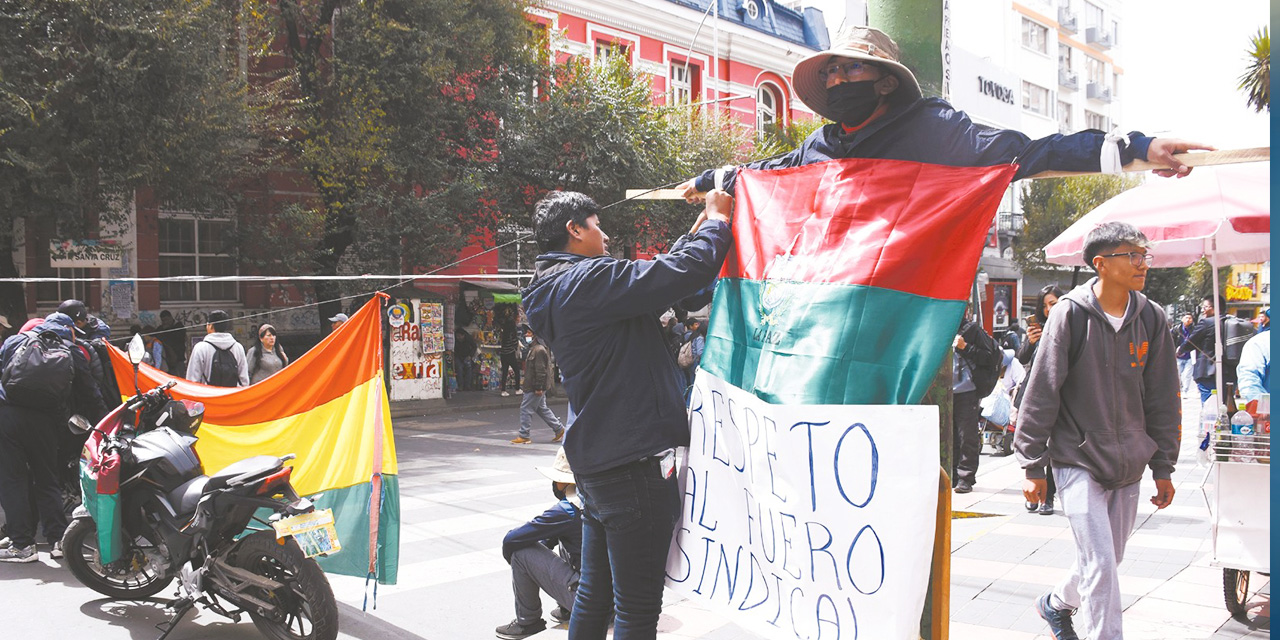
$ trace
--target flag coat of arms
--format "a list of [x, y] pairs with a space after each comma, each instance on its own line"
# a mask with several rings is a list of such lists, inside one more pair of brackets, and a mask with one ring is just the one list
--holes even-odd
[[726, 258], [712, 304], [705, 351], [690, 397], [690, 445], [680, 477], [684, 506], [668, 559], [668, 586], [771, 638], [916, 638], [928, 584], [938, 486], [938, 415], [936, 407], [919, 405], [956, 335], [990, 224], [1017, 167], [954, 167], [893, 160], [845, 159], [771, 171], [741, 170], [736, 181], [734, 244]]
[[[176, 379], [172, 396], [204, 402], [205, 412], [196, 447], [206, 474], [211, 474], [235, 462], [254, 455], [296, 454], [291, 481], [301, 496], [318, 495], [316, 509], [332, 509], [342, 552], [316, 559], [327, 572], [373, 578], [384, 584], [396, 584], [399, 547], [399, 511], [398, 472], [390, 413], [383, 377], [381, 293], [358, 311], [350, 320], [284, 369], [257, 384], [241, 388], [212, 387], [179, 379], [146, 365], [140, 365], [139, 386], [144, 391]], [[110, 358], [121, 392], [134, 388], [133, 368], [123, 353], [114, 349]]]

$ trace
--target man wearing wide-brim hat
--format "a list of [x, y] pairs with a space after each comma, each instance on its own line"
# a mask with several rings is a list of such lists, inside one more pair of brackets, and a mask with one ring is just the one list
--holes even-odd
[[[794, 90], [800, 100], [817, 114], [833, 122], [811, 133], [799, 148], [781, 157], [743, 165], [751, 169], [778, 169], [843, 158], [876, 158], [970, 167], [1018, 163], [1014, 180], [1048, 170], [1117, 172], [1136, 157], [1169, 166], [1154, 172], [1162, 176], [1185, 175], [1191, 170], [1174, 159], [1173, 154], [1193, 149], [1213, 149], [1206, 145], [1170, 138], [1152, 138], [1135, 131], [1123, 136], [1092, 130], [1067, 135], [1055, 134], [1034, 141], [1019, 131], [997, 129], [976, 124], [941, 98], [925, 98], [913, 73], [900, 61], [898, 45], [886, 34], [872, 27], [859, 26], [844, 30], [830, 49], [809, 56], [796, 65], [793, 75]], [[693, 202], [715, 186], [714, 169], [682, 184], [685, 198]], [[736, 169], [729, 169], [724, 177], [724, 189], [733, 194]]]
[[552, 489], [559, 501], [531, 520], [507, 533], [502, 544], [503, 557], [511, 564], [516, 614], [515, 620], [495, 630], [497, 637], [506, 640], [518, 640], [543, 631], [547, 622], [543, 619], [540, 591], [544, 591], [560, 605], [551, 614], [554, 622], [567, 622], [572, 611], [580, 578], [582, 535], [582, 503], [576, 492], [576, 482], [563, 448], [559, 448], [551, 467], [535, 467], [539, 472], [552, 481]]

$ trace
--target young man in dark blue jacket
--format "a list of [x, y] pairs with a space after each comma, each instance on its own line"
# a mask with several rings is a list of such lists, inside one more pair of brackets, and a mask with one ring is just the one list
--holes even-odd
[[530, 325], [557, 356], [569, 402], [569, 425], [564, 446], [584, 502], [582, 573], [569, 630], [570, 640], [604, 639], [609, 613], [616, 609], [615, 640], [654, 638], [661, 608], [666, 556], [682, 502], [674, 473], [674, 449], [690, 442], [683, 392], [683, 376], [666, 346], [659, 318], [664, 311], [706, 290], [715, 279], [731, 242], [729, 222], [734, 200], [722, 190], [708, 193], [706, 209], [687, 236], [678, 240], [671, 252], [643, 261], [618, 260], [607, 255], [608, 236], [599, 228], [599, 206], [584, 194], [556, 191], [537, 203], [534, 219], [535, 236], [543, 253], [537, 258], [535, 279], [522, 293]]
[[[797, 149], [781, 157], [747, 164], [750, 169], [779, 169], [844, 158], [875, 158], [967, 167], [1019, 164], [1014, 181], [1047, 170], [1081, 171], [1114, 173], [1137, 157], [1171, 167], [1154, 172], [1165, 177], [1186, 175], [1191, 170], [1174, 159], [1173, 154], [1211, 146], [1170, 138], [1152, 138], [1135, 131], [1123, 136], [1092, 130], [1066, 135], [1056, 134], [1035, 140], [1015, 130], [1002, 130], [975, 124], [967, 115], [940, 98], [924, 98], [914, 75], [899, 60], [897, 44], [887, 35], [872, 27], [856, 26], [842, 33], [830, 49], [811, 55], [797, 64], [793, 74], [795, 93], [815, 113], [834, 122], [815, 131]], [[684, 197], [693, 202], [714, 185], [713, 169], [683, 184]], [[733, 194], [737, 170], [730, 170], [725, 177], [724, 188]]]

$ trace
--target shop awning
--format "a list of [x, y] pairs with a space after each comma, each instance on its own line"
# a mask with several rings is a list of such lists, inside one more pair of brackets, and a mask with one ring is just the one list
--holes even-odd
[[480, 280], [464, 279], [460, 282], [475, 287], [485, 289], [490, 291], [518, 293], [520, 289], [517, 285], [511, 282], [496, 280]]

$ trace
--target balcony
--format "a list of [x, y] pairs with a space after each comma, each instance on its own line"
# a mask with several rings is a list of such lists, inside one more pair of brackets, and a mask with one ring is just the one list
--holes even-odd
[[1001, 212], [997, 218], [997, 229], [1000, 234], [1007, 236], [1020, 236], [1023, 231], [1025, 223], [1025, 218], [1022, 214], [1005, 213]]
[[1087, 86], [1087, 98], [1109, 104], [1112, 100], [1112, 94], [1111, 89], [1100, 83], [1089, 83]]
[[1101, 28], [1097, 27], [1090, 27], [1086, 29], [1086, 42], [1100, 49], [1110, 49], [1114, 44], [1112, 35]]
[[1073, 91], [1079, 89], [1078, 74], [1066, 69], [1059, 69], [1058, 76], [1059, 85], [1061, 88]]
[[1059, 31], [1069, 34], [1075, 34], [1078, 30], [1078, 19], [1076, 14], [1071, 11], [1069, 7], [1059, 7], [1058, 14]]

